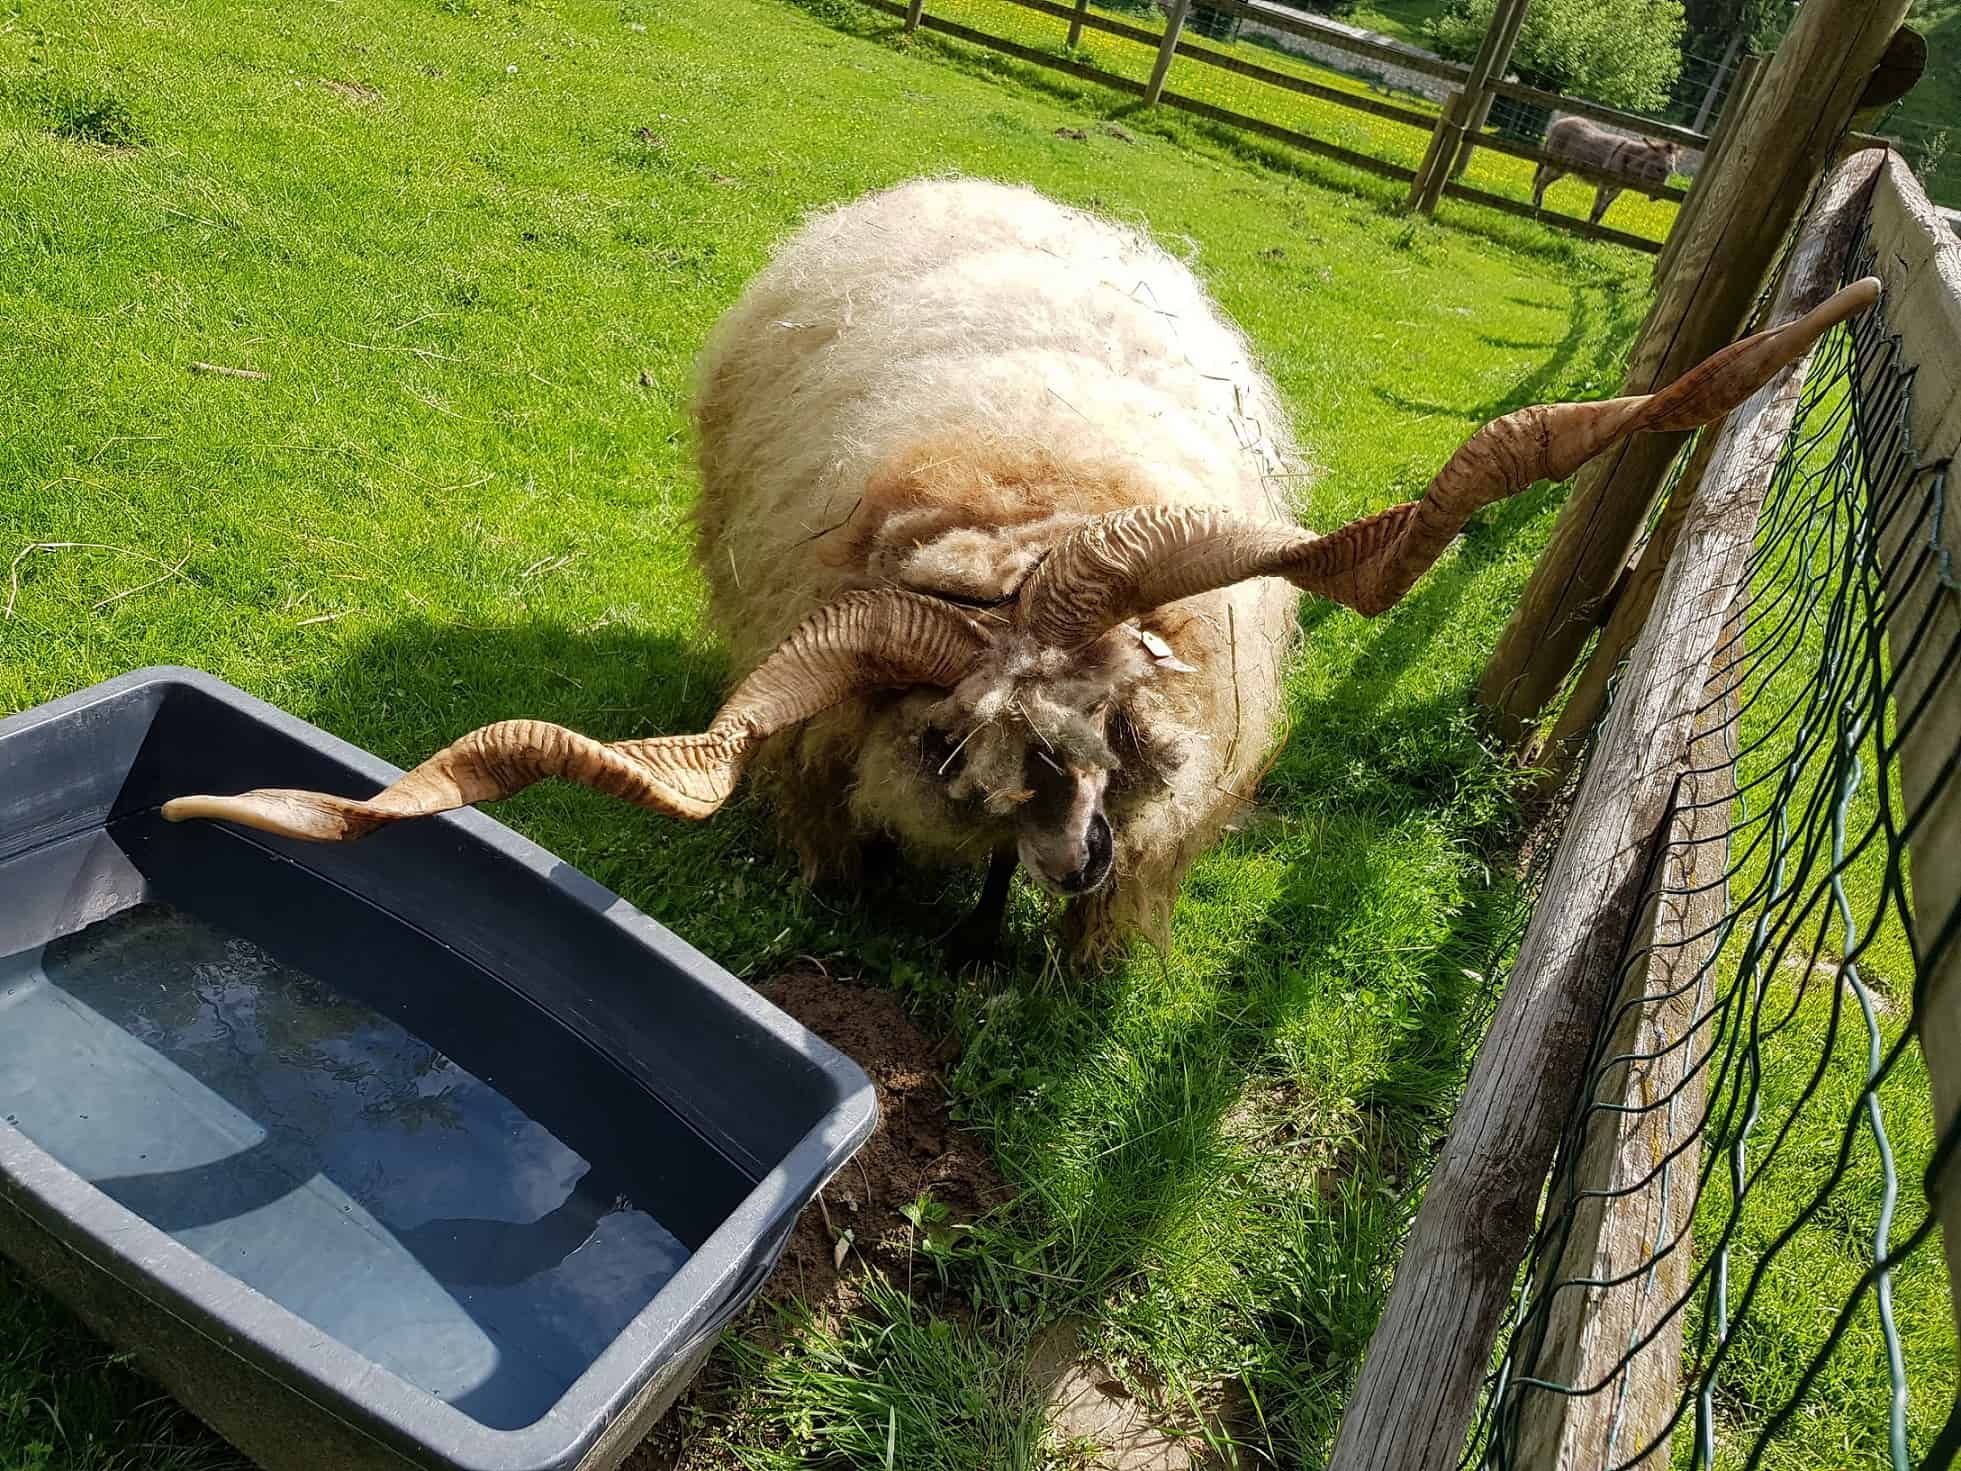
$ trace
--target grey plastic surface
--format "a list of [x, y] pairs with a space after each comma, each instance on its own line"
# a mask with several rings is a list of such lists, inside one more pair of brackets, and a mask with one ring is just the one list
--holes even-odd
[[293, 844], [217, 824], [163, 824], [159, 802], [188, 791], [303, 785], [367, 796], [399, 771], [197, 671], [152, 668], [0, 722], [0, 1075], [0, 1183], [0, 1247], [254, 1459], [269, 1467], [448, 1466], [504, 1471], [613, 1465], [670, 1403], [776, 1262], [797, 1212], [872, 1130], [872, 1086], [857, 1066], [614, 895], [477, 811], [401, 825], [348, 848]]

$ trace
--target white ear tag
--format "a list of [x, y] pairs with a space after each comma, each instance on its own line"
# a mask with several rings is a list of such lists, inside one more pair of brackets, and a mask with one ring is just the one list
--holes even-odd
[[1178, 659], [1168, 643], [1159, 636], [1147, 629], [1137, 628], [1137, 636], [1157, 666], [1171, 672], [1184, 673], [1197, 672], [1195, 667]]

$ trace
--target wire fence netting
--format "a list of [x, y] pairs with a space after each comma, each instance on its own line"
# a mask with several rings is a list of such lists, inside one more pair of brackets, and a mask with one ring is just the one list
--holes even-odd
[[[1915, 375], [1880, 305], [1820, 345], [1762, 510], [1749, 563], [1714, 658], [1689, 763], [1646, 878], [1650, 903], [1622, 944], [1618, 987], [1597, 1026], [1465, 1465], [1481, 1467], [1932, 1467], [1949, 1465], [1960, 1442], [1953, 1319], [1931, 1184], [1956, 1142], [1937, 1139], [1917, 1027], [1927, 985], [1956, 943], [1957, 915], [1914, 910], [1911, 855], [1936, 853], [1924, 820], [1954, 781], [1955, 750], [1926, 751], [1961, 696], [1956, 570], [1941, 549], [1952, 472], [1911, 443], [1909, 408]], [[1848, 282], [1871, 272], [1875, 247], [1863, 228], [1844, 265]]]

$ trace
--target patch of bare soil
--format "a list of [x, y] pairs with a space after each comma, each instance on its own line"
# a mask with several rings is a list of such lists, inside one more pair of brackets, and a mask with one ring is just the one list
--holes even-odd
[[[800, 1297], [820, 1319], [848, 1312], [858, 1299], [853, 1279], [868, 1263], [902, 1280], [912, 1230], [899, 1211], [925, 1192], [947, 1207], [949, 1222], [968, 1221], [1003, 1202], [1008, 1193], [979, 1141], [948, 1121], [942, 1070], [959, 1059], [957, 1038], [929, 1039], [916, 1028], [893, 992], [844, 984], [814, 970], [784, 975], [760, 988], [768, 999], [863, 1067], [874, 1083], [881, 1117], [872, 1137], [826, 1188], [822, 1203], [806, 1210], [796, 1226], [777, 1272], [763, 1290], [772, 1299]], [[852, 1239], [840, 1269], [835, 1245], [846, 1230]]]
[[1062, 1464], [1070, 1471], [1234, 1471], [1251, 1461], [1239, 1455], [1235, 1445], [1251, 1427], [1250, 1402], [1236, 1383], [1195, 1387], [1189, 1399], [1159, 1382], [1132, 1386], [1082, 1346], [1077, 1324], [1059, 1321], [1039, 1336], [1029, 1354], [1029, 1373], [1043, 1390]]
[[[912, 1230], [900, 1210], [926, 1192], [948, 1208], [948, 1222], [969, 1221], [1004, 1201], [1009, 1194], [979, 1141], [948, 1121], [943, 1071], [959, 1058], [957, 1038], [931, 1039], [915, 1026], [896, 995], [883, 989], [850, 985], [814, 968], [786, 974], [758, 988], [766, 998], [858, 1063], [874, 1083], [879, 1109], [878, 1125], [868, 1141], [798, 1220], [776, 1271], [761, 1291], [768, 1302], [799, 1298], [820, 1321], [835, 1322], [860, 1301], [856, 1281], [870, 1265], [893, 1281], [903, 1283]], [[739, 1464], [700, 1430], [715, 1417], [716, 1360], [702, 1378], [624, 1463], [626, 1471], [708, 1471]], [[847, 1231], [851, 1242], [840, 1257], [837, 1243]], [[773, 1326], [765, 1320], [750, 1329], [768, 1335]]]
[[381, 102], [383, 95], [379, 88], [367, 83], [337, 79], [322, 78], [322, 86], [348, 100], [359, 104], [370, 105]]

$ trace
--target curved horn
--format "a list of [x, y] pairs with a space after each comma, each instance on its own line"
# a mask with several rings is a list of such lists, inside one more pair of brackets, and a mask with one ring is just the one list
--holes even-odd
[[948, 603], [911, 592], [853, 592], [818, 610], [739, 684], [704, 733], [605, 744], [547, 721], [513, 720], [490, 725], [465, 735], [367, 802], [299, 790], [262, 789], [231, 797], [187, 796], [163, 804], [167, 820], [221, 819], [291, 838], [315, 841], [353, 841], [388, 823], [507, 797], [546, 777], [559, 777], [677, 817], [706, 818], [730, 796], [753, 749], [770, 734], [803, 721], [865, 688], [919, 685], [952, 687], [989, 643], [986, 633]]
[[1049, 645], [1073, 649], [1158, 606], [1256, 576], [1277, 575], [1372, 617], [1400, 600], [1477, 509], [1545, 480], [1561, 481], [1594, 457], [1633, 433], [1689, 430], [1726, 414], [1801, 355], [1829, 328], [1867, 309], [1878, 299], [1879, 281], [1871, 276], [1845, 287], [1801, 318], [1730, 345], [1657, 393], [1590, 403], [1566, 403], [1525, 407], [1485, 425], [1451, 456], [1421, 499], [1393, 506], [1322, 538], [1283, 523], [1264, 523], [1205, 508], [1134, 507], [1095, 517], [1057, 545], [1029, 577], [1019, 597], [1018, 623]]

